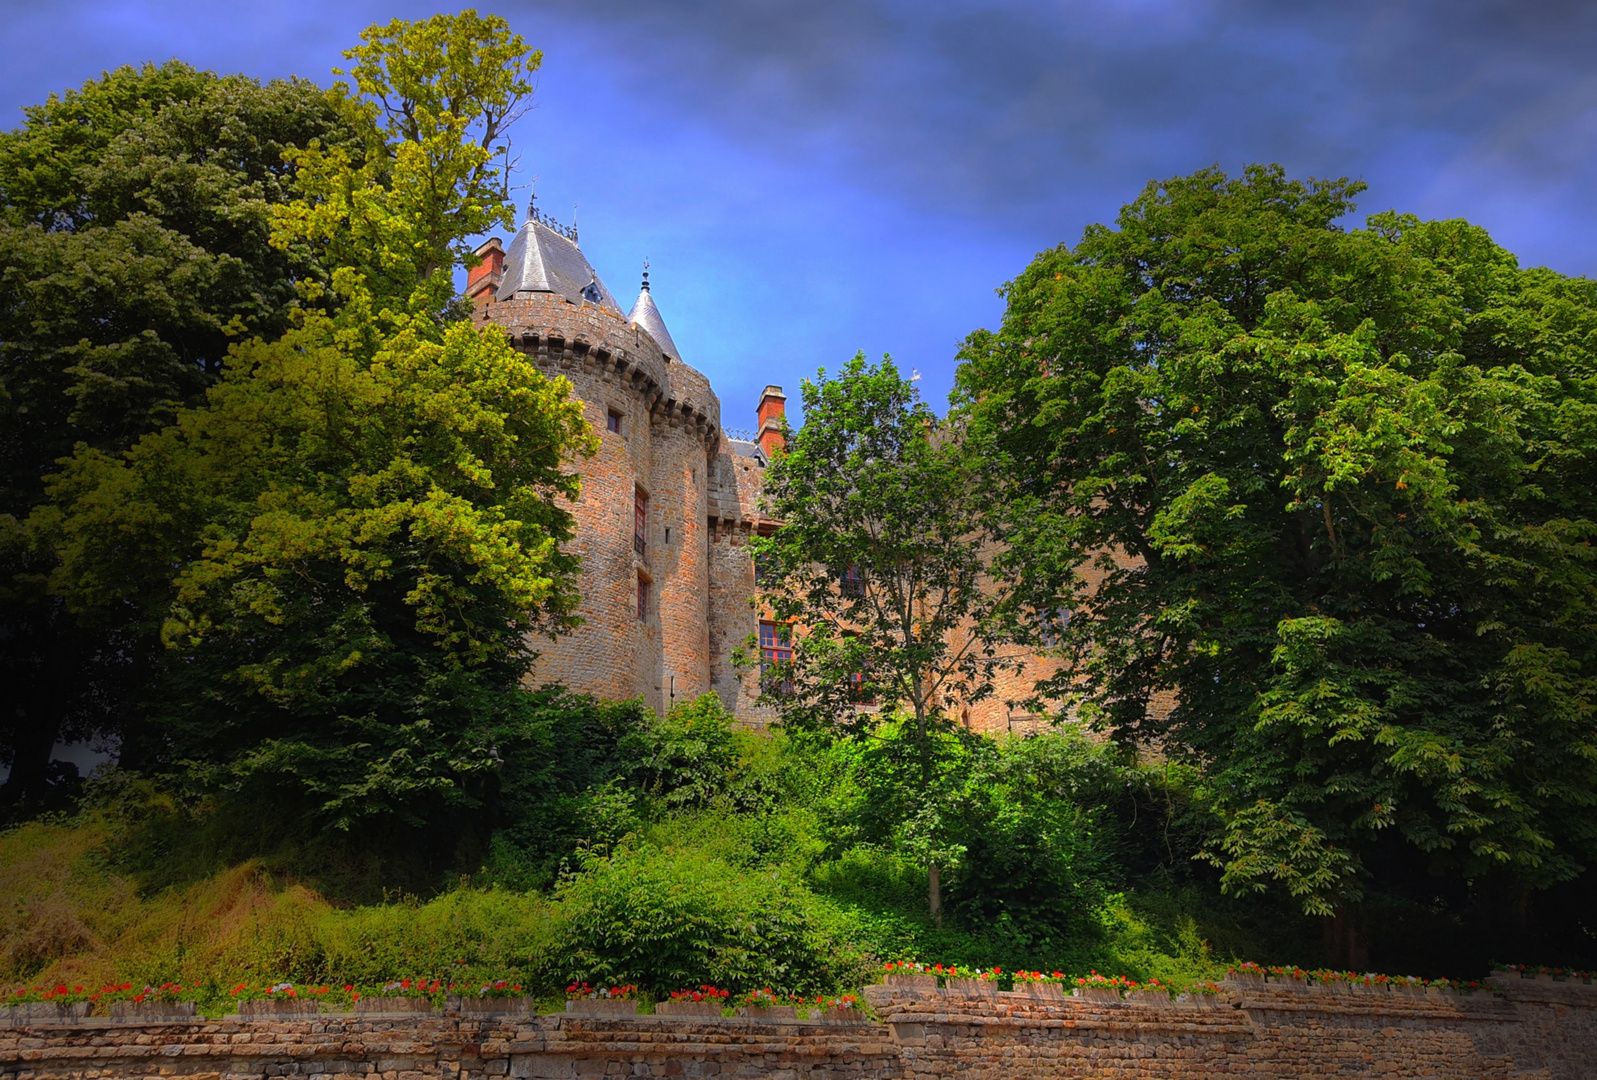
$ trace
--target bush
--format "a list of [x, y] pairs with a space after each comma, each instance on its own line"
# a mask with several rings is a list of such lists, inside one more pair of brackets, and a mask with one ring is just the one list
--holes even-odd
[[699, 851], [626, 848], [607, 859], [592, 858], [559, 892], [558, 979], [635, 984], [660, 995], [683, 986], [707, 983], [737, 991], [768, 986], [782, 992], [810, 992], [835, 988], [834, 944], [821, 930], [817, 898], [780, 869], [750, 873]]

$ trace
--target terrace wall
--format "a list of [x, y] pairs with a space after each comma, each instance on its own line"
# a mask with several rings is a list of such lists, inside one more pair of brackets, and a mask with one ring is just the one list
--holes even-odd
[[324, 1015], [275, 1020], [222, 1019], [159, 1023], [102, 1020], [0, 1027], [0, 1076], [7, 1080], [125, 1080], [161, 1077], [188, 1080], [262, 1080], [272, 1076], [317, 1080], [486, 1080], [490, 1078], [703, 1077], [726, 1074], [757, 1080], [1047, 1080], [1100, 1077], [1194, 1080], [1200, 1077], [1303, 1077], [1572, 1078], [1592, 1076], [1597, 1058], [1597, 986], [1514, 979], [1467, 997], [1229, 986], [1209, 1005], [1035, 998], [1024, 994], [975, 995], [899, 987], [868, 987], [866, 996], [882, 1021], [840, 1024], [643, 1016], [614, 1019], [532, 1014], [475, 1018], [453, 1012], [401, 1017]]

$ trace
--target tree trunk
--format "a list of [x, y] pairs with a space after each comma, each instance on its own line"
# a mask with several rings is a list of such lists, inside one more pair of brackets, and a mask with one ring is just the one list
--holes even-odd
[[940, 874], [939, 867], [934, 864], [929, 866], [929, 909], [935, 925], [941, 929], [942, 923], [940, 887]]
[[1357, 971], [1367, 969], [1369, 961], [1367, 944], [1359, 928], [1359, 910], [1342, 903], [1336, 907], [1334, 915], [1323, 923], [1323, 942], [1326, 964], [1331, 967]]

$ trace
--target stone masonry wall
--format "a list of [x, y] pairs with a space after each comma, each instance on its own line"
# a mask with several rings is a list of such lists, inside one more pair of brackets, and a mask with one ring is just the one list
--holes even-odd
[[[554, 681], [607, 700], [641, 698], [659, 713], [710, 690], [743, 723], [764, 724], [776, 719], [775, 709], [759, 701], [758, 670], [734, 668], [731, 654], [758, 630], [753, 566], [745, 545], [749, 537], [778, 527], [759, 512], [764, 467], [756, 458], [734, 453], [722, 430], [721, 405], [705, 375], [664, 355], [652, 337], [609, 308], [545, 292], [479, 304], [473, 319], [505, 330], [513, 344], [535, 360], [546, 374], [568, 378], [601, 442], [595, 457], [570, 463], [582, 478], [582, 494], [571, 508], [577, 527], [572, 549], [582, 560], [579, 613], [584, 625], [561, 639], [532, 641], [539, 655], [528, 681]], [[974, 703], [947, 703], [967, 726], [979, 731], [1029, 733], [1043, 722], [1025, 702], [1036, 679], [1056, 673], [1062, 661], [1027, 650], [1009, 649], [1024, 664], [999, 676], [991, 696]], [[647, 539], [641, 554], [633, 546], [635, 494], [641, 490], [648, 498]], [[648, 584], [643, 618], [639, 618], [639, 580]], [[620, 414], [621, 431], [607, 430], [611, 412]]]
[[[709, 629], [704, 599], [709, 590], [706, 527], [707, 461], [720, 440], [720, 407], [703, 375], [664, 356], [652, 338], [614, 311], [550, 293], [481, 305], [473, 316], [480, 322], [498, 326], [550, 376], [566, 376], [601, 441], [595, 457], [571, 463], [582, 476], [582, 493], [571, 509], [577, 526], [573, 549], [582, 559], [580, 616], [584, 626], [562, 639], [532, 643], [540, 653], [530, 681], [555, 681], [611, 701], [642, 697], [656, 712], [710, 689]], [[646, 541], [641, 554], [634, 546], [634, 499], [639, 490], [648, 497]], [[638, 581], [648, 584], [644, 618], [639, 618]], [[607, 430], [611, 411], [620, 415], [621, 432]]]
[[474, 1018], [454, 1012], [401, 1017], [326, 1015], [268, 1021], [124, 1022], [97, 1020], [0, 1028], [0, 1080], [257, 1080], [288, 1076], [308, 1080], [462, 1080], [733, 1076], [757, 1080], [1068, 1080], [1090, 1077], [1189, 1080], [1216, 1076], [1260, 1078], [1409, 1077], [1568, 1080], [1591, 1076], [1597, 1057], [1597, 987], [1513, 980], [1473, 996], [1333, 993], [1322, 989], [1229, 986], [1210, 1004], [1131, 1002], [872, 987], [865, 994], [884, 1023], [836, 1023], [643, 1016], [607, 1019], [525, 1014]]

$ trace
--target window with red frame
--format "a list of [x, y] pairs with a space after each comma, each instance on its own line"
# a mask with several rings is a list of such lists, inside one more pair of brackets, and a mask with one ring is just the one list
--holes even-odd
[[[872, 706], [877, 703], [873, 689], [866, 684], [866, 675], [870, 669], [868, 659], [862, 661], [861, 669], [850, 674], [847, 678], [848, 699], [854, 703], [862, 705]], [[845, 632], [844, 637], [851, 639], [857, 636], [851, 632]]]
[[790, 626], [769, 621], [761, 621], [759, 628], [759, 640], [761, 659], [761, 688], [783, 696], [792, 693], [793, 685], [788, 675], [793, 661], [793, 654]]
[[844, 571], [839, 580], [840, 594], [845, 597], [856, 598], [865, 596], [864, 581], [856, 567], [850, 566]]

